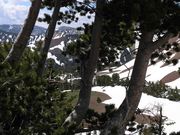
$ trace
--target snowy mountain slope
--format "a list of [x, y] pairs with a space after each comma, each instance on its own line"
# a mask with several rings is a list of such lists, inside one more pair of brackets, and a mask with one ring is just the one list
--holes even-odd
[[[180, 102], [173, 102], [166, 99], [152, 97], [145, 94], [143, 94], [140, 102], [139, 107], [141, 109], [147, 108], [152, 110], [152, 108], [156, 105], [161, 105], [163, 108], [163, 114], [168, 117], [169, 121], [172, 122], [177, 122], [174, 124], [166, 127], [166, 132], [169, 133], [173, 131], [179, 131], [180, 119], [179, 115], [180, 113]], [[177, 73], [178, 68], [180, 67], [180, 63], [179, 62], [176, 66], [170, 65], [162, 66], [165, 64], [162, 62], [158, 62], [154, 65], [149, 65], [146, 76], [146, 81], [161, 81], [174, 88], [176, 87], [180, 89], [180, 77]], [[78, 37], [78, 33], [73, 29], [65, 27], [61, 28], [56, 31], [53, 37], [53, 39], [51, 43], [50, 50], [48, 54], [48, 58], [54, 59], [55, 61], [58, 65], [62, 65], [64, 63], [70, 63], [71, 58], [67, 59], [63, 58], [63, 57], [61, 53], [66, 44], [73, 41], [74, 40]], [[116, 87], [93, 87], [92, 91], [97, 91], [105, 93], [109, 95], [112, 99], [111, 99], [104, 101], [104, 103], [109, 104], [113, 104], [117, 107], [121, 104], [125, 96], [125, 88], [118, 86], [114, 86]], [[109, 70], [102, 71], [97, 73], [97, 75], [111, 75], [114, 73], [119, 73], [121, 79], [122, 78], [130, 77], [132, 70], [134, 62], [134, 58], [133, 60], [131, 60], [125, 64], [119, 67], [114, 67], [111, 73]], [[5, 32], [2, 30], [0, 30], [0, 43], [2, 40], [7, 42], [8, 36], [10, 39], [14, 39], [15, 34], [10, 32], [10, 30]], [[42, 40], [44, 39], [44, 35], [32, 35], [31, 39], [30, 40], [30, 46], [34, 47], [35, 40], [36, 41]], [[169, 76], [176, 71], [175, 77], [169, 77]], [[164, 78], [172, 78], [169, 80]], [[174, 108], [176, 108], [176, 111], [174, 111]], [[13, 28], [8, 28], [11, 29]], [[179, 54], [178, 57], [180, 56]]]
[[64, 66], [72, 65], [74, 63], [73, 58], [69, 56], [70, 57], [64, 57], [66, 56], [62, 55], [62, 52], [68, 43], [69, 43], [76, 40], [78, 38], [79, 34], [77, 30], [73, 28], [69, 27], [60, 27], [60, 28], [55, 31], [57, 32], [55, 32], [52, 40], [51, 43], [48, 55], [48, 59], [50, 58], [54, 60], [57, 63], [55, 64], [62, 65], [66, 65]]
[[[4, 25], [0, 25], [0, 43], [7, 42], [11, 42], [11, 43], [15, 41], [16, 38], [21, 29], [22, 25], [14, 25], [2, 24]], [[42, 27], [36, 26], [35, 26], [33, 30], [32, 35], [30, 37], [28, 44], [35, 44], [35, 42], [43, 39], [45, 32], [46, 29]]]
[[[80, 33], [80, 32], [76, 30], [77, 29], [70, 27], [66, 27], [65, 26], [57, 28], [55, 32], [51, 43], [50, 48], [48, 55], [48, 59], [53, 59], [57, 65], [67, 64], [70, 65], [73, 63], [72, 58], [67, 58], [64, 56], [62, 54], [63, 49], [65, 48], [67, 44], [77, 39]], [[14, 42], [22, 26], [23, 25], [13, 25], [3, 24], [5, 25], [0, 25], [0, 43], [7, 42]], [[36, 26], [35, 26], [31, 36], [30, 37], [28, 44], [28, 48], [29, 47], [32, 49], [36, 47], [35, 44], [39, 41], [43, 41], [45, 37], [45, 35], [46, 29], [42, 27]]]
[[[0, 30], [4, 31], [5, 32], [17, 34], [20, 32], [22, 25], [15, 24], [11, 25], [7, 24], [2, 24], [4, 25], [0, 25]], [[46, 29], [42, 27], [38, 26], [35, 26], [33, 30], [32, 35], [40, 35], [44, 33]]]
[[[145, 78], [147, 82], [152, 81], [150, 82], [155, 82], [159, 81], [168, 85], [173, 88], [174, 88], [178, 87], [176, 88], [180, 89], [180, 76], [179, 71], [180, 67], [180, 63], [179, 61], [176, 65], [170, 64], [168, 65], [166, 64], [162, 61], [158, 61], [157, 63], [153, 65], [149, 63], [148, 70], [147, 68], [146, 78]], [[130, 78], [135, 60], [136, 59], [132, 59], [132, 60], [126, 63], [119, 67], [111, 67], [112, 71], [107, 70], [101, 71], [96, 73], [97, 76], [106, 75], [112, 76], [112, 74], [117, 73], [118, 73], [121, 79], [129, 77]], [[180, 57], [180, 53], [178, 52], [172, 56], [173, 59], [175, 55], [178, 60]]]
[[[138, 107], [140, 109], [147, 110], [151, 110], [145, 112], [146, 115], [153, 116], [156, 114], [159, 114], [159, 108], [162, 107], [162, 114], [168, 118], [165, 125], [164, 124], [165, 132], [168, 134], [175, 131], [176, 132], [180, 131], [180, 115], [179, 117], [180, 111], [180, 102], [171, 101], [167, 99], [159, 98], [154, 97], [143, 93]], [[168, 65], [161, 61], [159, 61], [154, 65], [149, 64], [146, 75], [146, 81], [150, 81], [155, 82], [160, 81], [165, 84], [170, 86], [172, 88], [176, 88], [180, 89], [180, 75], [178, 71], [180, 67], [180, 62], [175, 65], [169, 64], [171, 65]], [[96, 91], [104, 93], [110, 96], [112, 98], [103, 102], [103, 103], [108, 104], [114, 104], [117, 109], [123, 101], [126, 95], [126, 91], [125, 87], [119, 86], [110, 87], [112, 86], [101, 87], [97, 87], [92, 87], [92, 91]], [[132, 59], [132, 60], [124, 64], [119, 67], [114, 67], [110, 68], [113, 70], [107, 70], [101, 71], [96, 73], [97, 76], [106, 75], [112, 76], [112, 74], [117, 73], [118, 73], [121, 79], [124, 78], [131, 77], [133, 67], [135, 60], [136, 59]], [[180, 53], [177, 53], [172, 56], [172, 58], [176, 58], [179, 59], [180, 57]], [[174, 124], [170, 125], [167, 124], [172, 123], [175, 122]]]
[[[82, 31], [77, 31], [75, 28], [64, 26], [57, 28], [55, 32], [52, 40], [51, 43], [48, 55], [48, 59], [53, 59], [54, 61], [57, 65], [55, 66], [70, 64], [71, 66], [73, 62], [74, 62], [72, 57], [69, 56], [68, 58], [62, 55], [62, 51], [66, 46], [69, 43], [76, 40], [81, 33], [82, 35]], [[22, 25], [10, 25], [4, 24], [6, 25], [0, 25], [0, 43], [7, 42], [14, 42], [20, 29], [21, 29]], [[45, 37], [45, 29], [41, 27], [35, 26], [34, 30], [31, 36], [29, 41], [28, 46], [29, 47], [32, 49], [34, 48], [37, 41], [43, 41]], [[127, 58], [123, 59], [122, 61], [126, 62], [131, 59], [132, 56], [131, 55], [127, 55]], [[121, 54], [126, 56], [126, 52], [127, 53], [129, 54], [128, 50], [126, 50]], [[120, 57], [119, 60], [121, 59]]]
[[[166, 123], [169, 124], [167, 123], [175, 122], [174, 124], [170, 125], [165, 125], [165, 132], [168, 134], [175, 131], [176, 132], [180, 131], [180, 126], [179, 128], [180, 122], [180, 102], [174, 102], [167, 99], [152, 97], [154, 96], [150, 96], [144, 93], [143, 92], [140, 103], [138, 107], [140, 109], [152, 110], [150, 112], [146, 112], [146, 114], [151, 115], [152, 115], [153, 112], [153, 115], [158, 113], [157, 107], [162, 107], [162, 113], [164, 117], [165, 115], [168, 119]], [[112, 86], [109, 86], [105, 87], [94, 87], [93, 86], [92, 91], [96, 91], [100, 92], [105, 93], [111, 97], [112, 98], [103, 102], [103, 103], [108, 104], [115, 104], [116, 109], [118, 107], [119, 107], [125, 97], [126, 91], [124, 87], [120, 86], [110, 87]]]
[[[159, 81], [168, 85], [173, 88], [174, 88], [178, 87], [176, 88], [180, 89], [180, 73], [179, 75], [180, 67], [180, 52], [174, 52], [174, 51], [172, 48], [171, 51], [173, 53], [169, 60], [176, 59], [179, 61], [176, 65], [171, 64], [169, 65], [162, 61], [156, 61], [156, 64], [153, 65], [149, 63], [146, 75], [146, 81], [148, 82], [150, 81], [155, 82]], [[135, 59], [132, 59], [126, 63], [123, 63], [122, 66], [116, 67], [111, 67], [112, 71], [111, 72], [108, 70], [101, 71], [96, 73], [97, 76], [105, 75], [109, 75], [112, 76], [112, 74], [117, 73], [118, 73], [121, 79], [124, 78], [130, 77], [132, 73], [133, 66], [135, 61]], [[175, 42], [179, 44], [179, 49], [180, 47], [180, 39], [178, 36], [169, 40], [169, 43], [173, 43]], [[135, 43], [136, 47], [138, 46], [138, 43]], [[165, 50], [162, 52], [166, 53], [167, 51]]]
[[[161, 106], [162, 108], [162, 115], [168, 118], [165, 122], [164, 129], [165, 133], [169, 134], [172, 132], [179, 132], [180, 130], [180, 102], [171, 101], [167, 99], [161, 98], [157, 98], [143, 93], [140, 102], [138, 106], [139, 109], [144, 110], [146, 110], [142, 113], [148, 116], [152, 116], [159, 115], [159, 110]], [[116, 86], [112, 87], [113, 86], [109, 86], [103, 87], [97, 86], [92, 88], [92, 91], [95, 91], [104, 93], [110, 96], [112, 98], [107, 100], [106, 100], [102, 103], [109, 104], [114, 104], [117, 109], [120, 106], [124, 99], [126, 95], [126, 91], [125, 87], [120, 86]], [[165, 64], [161, 61], [154, 65], [149, 65], [146, 76], [146, 81], [152, 81], [154, 82], [162, 80], [163, 78], [171, 73], [171, 71], [176, 71], [180, 67], [180, 63], [179, 63], [175, 66], [171, 65], [161, 66]], [[113, 67], [112, 73], [108, 70], [101, 71], [95, 74], [98, 75], [108, 75], [112, 76], [113, 73], [118, 73], [120, 76], [120, 78], [124, 78], [129, 76], [130, 78], [132, 71], [133, 65], [135, 60], [134, 59], [123, 65], [119, 67]], [[169, 80], [166, 84], [174, 88], [176, 87], [180, 89], [180, 76], [178, 73], [178, 78], [174, 80]], [[138, 135], [138, 133], [129, 133], [129, 132], [126, 134], [131, 135]], [[95, 135], [95, 133], [91, 131], [91, 135]], [[97, 135], [101, 133], [98, 131], [96, 131]], [[86, 133], [82, 133], [81, 135], [86, 135]], [[169, 124], [172, 123], [174, 124]]]

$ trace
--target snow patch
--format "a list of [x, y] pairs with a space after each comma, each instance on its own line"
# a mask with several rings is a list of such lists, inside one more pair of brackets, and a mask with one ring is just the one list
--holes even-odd
[[[167, 123], [171, 122], [175, 122], [174, 124], [170, 125], [165, 125], [165, 132], [169, 134], [170, 133], [175, 131], [176, 132], [180, 131], [179, 127], [180, 123], [180, 102], [176, 102], [168, 100], [169, 99], [157, 98], [143, 93], [141, 98], [140, 103], [138, 107], [141, 109], [149, 109], [155, 112], [148, 113], [150, 114], [148, 115], [152, 115], [152, 113], [156, 114], [157, 112], [157, 110], [152, 108], [159, 105], [162, 106], [162, 114], [167, 117], [168, 117], [168, 119]], [[103, 103], [110, 104], [114, 104], [117, 109], [123, 101], [125, 97], [126, 91], [124, 87], [118, 86], [110, 87], [112, 86], [102, 87], [98, 87], [98, 86], [92, 88], [92, 91], [102, 92], [110, 96], [112, 98], [103, 102]]]
[[50, 50], [53, 50], [57, 48], [63, 51], [63, 49], [65, 46], [64, 40], [63, 42], [62, 40], [60, 44], [50, 48]]
[[60, 61], [58, 61], [56, 56], [51, 54], [49, 51], [48, 54], [47, 59], [52, 59], [59, 65], [61, 65]]

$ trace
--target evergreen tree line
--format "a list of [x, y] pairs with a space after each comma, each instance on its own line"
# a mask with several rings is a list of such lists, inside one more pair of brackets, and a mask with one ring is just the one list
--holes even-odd
[[[120, 107], [112, 111], [105, 121], [99, 128], [101, 135], [124, 135], [126, 126], [133, 116], [137, 108], [145, 85], [145, 78], [146, 72], [149, 62], [152, 58], [153, 52], [164, 50], [164, 47], [176, 48], [175, 51], [179, 51], [178, 46], [174, 44], [170, 44], [168, 40], [179, 35], [179, 30], [180, 26], [178, 20], [180, 20], [180, 9], [178, 0], [148, 0], [144, 1], [138, 0], [114, 0], [110, 1], [100, 0], [92, 1], [86, 0], [82, 3], [75, 0], [66, 1], [52, 0], [32, 0], [29, 12], [22, 28], [11, 48], [9, 50], [4, 44], [1, 48], [1, 79], [0, 120], [0, 134], [57, 134], [61, 135], [66, 134], [70, 135], [75, 133], [77, 128], [86, 117], [90, 100], [92, 83], [94, 73], [97, 67], [110, 64], [114, 62], [118, 55], [124, 48], [132, 46], [139, 39], [139, 45], [132, 74], [129, 81], [126, 97]], [[46, 58], [56, 25], [62, 22], [70, 23], [79, 19], [76, 16], [77, 12], [84, 16], [88, 13], [96, 15], [92, 26], [85, 24], [83, 29], [84, 33], [73, 45], [71, 54], [78, 58], [80, 69], [80, 90], [77, 103], [73, 109], [68, 109], [68, 102], [66, 96], [62, 94], [56, 84], [49, 82], [45, 67]], [[51, 16], [47, 14], [38, 20], [47, 22], [48, 26], [43, 43], [40, 47], [39, 53], [30, 53], [26, 47], [39, 13], [40, 9], [45, 7], [53, 11]], [[62, 7], [67, 7], [67, 12], [59, 12]], [[154, 39], [155, 35], [158, 38]]]

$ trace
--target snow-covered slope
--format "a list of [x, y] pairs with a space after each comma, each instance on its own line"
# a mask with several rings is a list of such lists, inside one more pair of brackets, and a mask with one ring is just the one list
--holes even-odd
[[[20, 31], [22, 27], [22, 25], [14, 24], [11, 25], [7, 24], [2, 24], [4, 25], [0, 25], [0, 30], [4, 31], [5, 32], [16, 34], [18, 34]], [[40, 35], [45, 32], [46, 29], [42, 27], [38, 26], [35, 26], [33, 30], [32, 35]]]
[[[56, 64], [58, 64], [55, 66], [66, 65], [72, 65], [73, 60], [71, 57], [67, 58], [61, 54], [63, 50], [66, 46], [68, 42], [69, 43], [77, 39], [80, 33], [76, 29], [71, 27], [66, 27], [64, 26], [62, 27], [57, 28], [55, 32], [52, 40], [50, 45], [50, 49], [48, 55], [48, 59], [53, 59]], [[8, 42], [13, 43], [21, 29], [22, 25], [13, 25], [3, 24], [5, 25], [0, 25], [0, 43]], [[44, 40], [45, 36], [46, 29], [42, 27], [36, 26], [35, 26], [31, 36], [30, 37], [28, 44], [28, 48], [29, 47], [32, 49], [36, 47], [36, 42]]]
[[[160, 61], [155, 64], [156, 65], [151, 65], [149, 64], [146, 75], [146, 81], [150, 81], [155, 82], [160, 81], [172, 87], [173, 88], [178, 87], [176, 88], [180, 89], [180, 73], [179, 75], [178, 71], [180, 67], [180, 62], [179, 62], [175, 65], [169, 64], [171, 65], [162, 66], [165, 64], [161, 61]], [[108, 70], [101, 71], [96, 74], [99, 75], [110, 75], [110, 76], [115, 73], [117, 73], [121, 76], [119, 77], [122, 78], [130, 77], [132, 72], [133, 66], [135, 60], [134, 59], [119, 67], [113, 67], [111, 72]], [[175, 73], [172, 73], [173, 72]]]
[[[140, 109], [147, 110], [151, 110], [144, 113], [151, 116], [154, 116], [159, 113], [159, 110], [161, 106], [162, 108], [162, 115], [167, 117], [168, 118], [164, 126], [165, 132], [168, 134], [172, 132], [176, 132], [180, 131], [180, 102], [171, 101], [167, 99], [159, 98], [154, 97], [143, 93], [138, 107]], [[160, 81], [160, 82], [164, 83], [172, 88], [176, 88], [180, 89], [180, 75], [178, 71], [180, 67], [180, 62], [175, 65], [172, 64], [168, 65], [161, 61], [159, 61], [154, 65], [149, 64], [146, 75], [146, 81], [149, 82], [149, 81], [154, 82]], [[119, 86], [110, 87], [112, 86], [106, 86], [108, 87], [94, 87], [93, 86], [92, 91], [96, 91], [100, 92], [105, 93], [111, 97], [111, 99], [105, 101], [102, 103], [109, 104], [114, 104], [117, 109], [123, 101], [126, 95], [126, 91], [125, 87]], [[106, 75], [112, 76], [112, 74], [117, 73], [118, 73], [121, 79], [124, 78], [128, 77], [130, 78], [131, 76], [135, 59], [132, 59], [132, 60], [119, 67], [114, 67], [110, 68], [113, 70], [107, 70], [101, 71], [96, 73], [97, 76]], [[180, 53], [175, 53], [172, 57], [176, 56], [176, 58], [180, 59]], [[175, 124], [167, 125], [170, 123], [174, 123]]]
[[[140, 103], [138, 107], [140, 109], [152, 110], [150, 111], [152, 112], [148, 112], [145, 114], [152, 115], [152, 113], [157, 114], [158, 112], [157, 107], [161, 106], [162, 108], [162, 114], [168, 118], [166, 122], [167, 124], [172, 122], [176, 122], [174, 124], [170, 125], [165, 125], [165, 132], [169, 134], [170, 133], [176, 131], [180, 131], [180, 102], [174, 102], [167, 99], [160, 98], [156, 98], [152, 96], [146, 95], [148, 94], [143, 93], [142, 96]], [[103, 102], [103, 103], [110, 104], [115, 104], [116, 109], [122, 103], [125, 96], [126, 91], [124, 87], [120, 86], [110, 87], [112, 86], [109, 86], [105, 87], [94, 87], [93, 86], [92, 91], [95, 91], [102, 92], [107, 94], [112, 98]]]
[[72, 66], [73, 62], [74, 64], [73, 58], [69, 56], [70, 57], [64, 57], [66, 56], [62, 55], [62, 51], [65, 49], [67, 44], [71, 42], [76, 40], [78, 38], [79, 34], [77, 30], [73, 28], [69, 27], [60, 27], [60, 28], [55, 31], [57, 32], [55, 32], [52, 40], [51, 43], [48, 55], [48, 59], [50, 59], [50, 58], [54, 60], [56, 64], [61, 65], [65, 65], [63, 66], [70, 67], [67, 65], [70, 65]]

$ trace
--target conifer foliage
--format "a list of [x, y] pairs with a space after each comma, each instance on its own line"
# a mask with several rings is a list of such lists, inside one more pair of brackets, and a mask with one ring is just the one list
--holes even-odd
[[[12, 68], [8, 63], [4, 63], [0, 65], [1, 69], [0, 74], [0, 96], [1, 94], [0, 103], [0, 134], [4, 135], [16, 135], [39, 134], [60, 134], [64, 132], [60, 125], [62, 124], [65, 118], [70, 111], [72, 107], [71, 103], [72, 99], [71, 98], [67, 98], [66, 93], [62, 93], [59, 89], [59, 86], [55, 84], [49, 83], [46, 78], [39, 79], [39, 78], [36, 72], [37, 64], [39, 57], [37, 50], [32, 52], [30, 49], [26, 49], [23, 56], [22, 60], [17, 68]], [[0, 58], [1, 62], [2, 62], [10, 48], [10, 45], [0, 45]]]
[[[157, 88], [160, 96], [163, 96], [164, 89], [167, 89], [170, 95], [169, 98], [173, 100], [177, 100], [178, 94], [177, 90], [173, 93], [169, 88], [160, 84], [150, 84], [152, 87], [145, 87], [145, 76], [150, 59], [152, 64], [155, 64], [155, 59], [164, 60], [168, 64], [173, 63], [174, 65], [178, 63], [177, 59], [169, 60], [173, 52], [179, 52], [179, 46], [174, 43], [169, 44], [169, 39], [179, 34], [180, 28], [179, 22], [180, 18], [180, 13], [178, 0], [113, 0], [109, 1], [105, 0], [97, 0], [96, 5], [91, 7], [90, 3], [95, 1], [88, 1], [80, 2], [73, 0], [69, 1], [47, 0], [33, 0], [27, 19], [20, 33], [12, 47], [6, 44], [0, 45], [0, 134], [15, 135], [40, 134], [71, 135], [78, 131], [79, 126], [83, 120], [90, 124], [90, 128], [101, 130], [101, 135], [123, 135], [129, 122], [133, 117], [139, 103], [144, 87], [146, 92], [148, 93]], [[66, 53], [75, 56], [80, 67], [80, 90], [77, 103], [73, 110], [71, 103], [72, 98], [68, 99], [66, 93], [62, 92], [58, 85], [50, 82], [48, 76], [53, 79], [53, 74], [49, 75], [48, 64], [43, 77], [42, 75], [49, 47], [55, 29], [56, 23], [60, 24], [63, 22], [69, 24], [73, 21], [77, 22], [79, 18], [75, 16], [78, 13], [83, 16], [95, 13], [95, 22], [91, 25], [84, 24], [84, 32], [77, 41], [70, 44], [67, 47]], [[114, 105], [106, 106], [106, 112], [100, 115], [93, 111], [88, 109], [91, 93], [92, 82], [95, 70], [113, 64], [122, 50], [127, 47], [131, 47], [135, 42], [135, 40], [139, 40], [139, 45], [131, 78], [123, 83], [127, 88], [126, 96], [119, 108], [114, 109]], [[45, 14], [43, 18], [37, 20], [46, 22], [50, 25], [44, 43], [44, 47], [43, 51], [36, 50], [32, 51], [26, 47], [27, 43], [37, 19], [38, 14], [41, 7], [46, 7], [50, 10], [54, 8], [54, 12], [52, 16]], [[119, 76], [115, 73], [112, 77], [102, 76], [105, 78], [98, 78], [101, 85], [105, 85], [106, 81], [110, 85], [119, 85]], [[67, 7], [68, 10], [61, 12], [59, 7]], [[97, 102], [101, 102], [99, 98]], [[166, 50], [165, 53], [161, 51]]]

